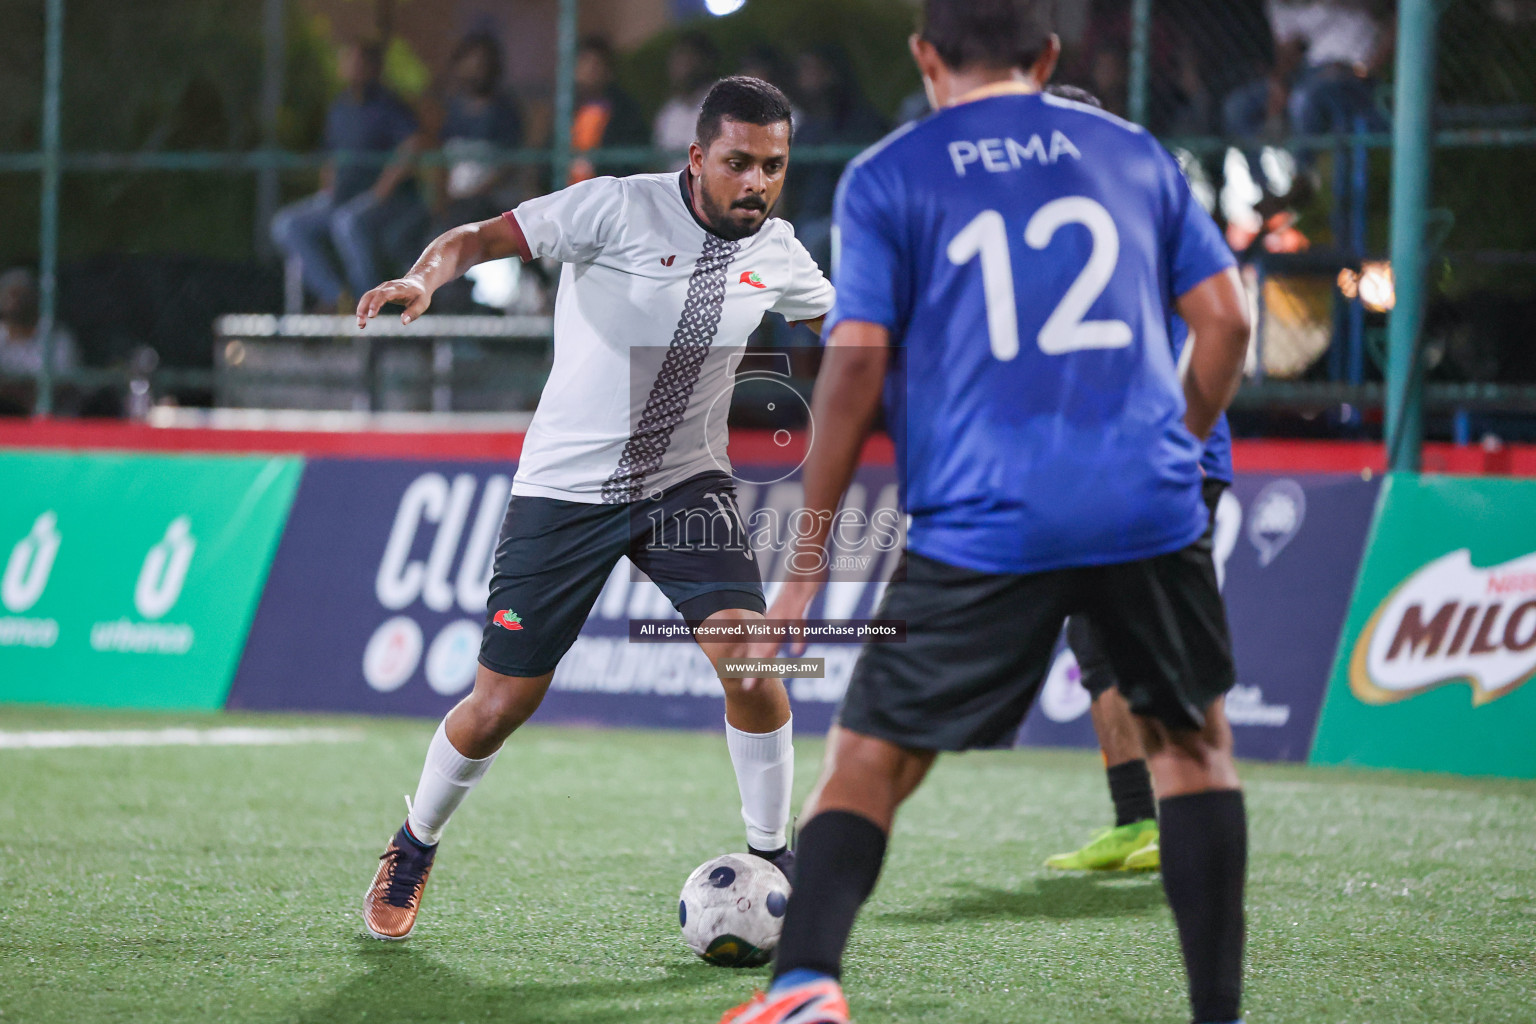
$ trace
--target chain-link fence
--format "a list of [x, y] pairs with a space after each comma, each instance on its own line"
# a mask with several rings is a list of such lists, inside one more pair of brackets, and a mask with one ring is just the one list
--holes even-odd
[[[794, 174], [781, 210], [813, 244], [825, 238], [831, 192], [844, 160], [924, 105], [903, 46], [917, 5], [869, 0], [752, 0], [730, 18], [677, 19], [684, 4], [390, 0], [166, 0], [152, 9], [97, 0], [0, 0], [8, 32], [0, 48], [0, 264], [31, 269], [57, 253], [58, 404], [66, 412], [134, 413], [153, 400], [435, 409], [526, 408], [538, 394], [553, 278], [540, 268], [493, 268], [438, 300], [442, 313], [518, 317], [519, 332], [389, 343], [378, 354], [334, 346], [322, 321], [270, 321], [270, 336], [235, 336], [216, 326], [228, 314], [332, 314], [357, 292], [331, 231], [318, 238], [336, 261], [335, 281], [318, 283], [273, 238], [274, 215], [315, 193], [327, 163], [328, 120], [351, 72], [343, 41], [382, 40], [382, 80], [407, 109], [418, 148], [389, 219], [412, 228], [369, 240], [377, 274], [396, 273], [435, 229], [493, 212], [583, 174], [678, 166], [678, 141], [661, 146], [711, 75], [747, 71], [782, 84], [801, 110]], [[1253, 428], [1322, 423], [1359, 431], [1380, 397], [1386, 311], [1394, 300], [1387, 251], [1396, 5], [1386, 0], [1057, 0], [1064, 53], [1057, 79], [1089, 89], [1111, 110], [1144, 122], [1171, 146], [1244, 260], [1262, 320], [1243, 403]], [[1425, 348], [1434, 408], [1517, 412], [1534, 404], [1512, 385], [1536, 380], [1525, 334], [1536, 300], [1536, 219], [1521, 200], [1536, 184], [1536, 0], [1459, 0], [1444, 6], [1438, 36], [1432, 276]], [[48, 12], [62, 14], [58, 150], [47, 146]], [[0, 405], [27, 410], [36, 397], [25, 358], [0, 361]], [[367, 190], [397, 154], [385, 146], [336, 167]], [[57, 159], [56, 223], [43, 196]], [[765, 342], [795, 341], [773, 326]], [[1447, 424], [1477, 430], [1465, 412]], [[484, 96], [477, 74], [497, 82]]]

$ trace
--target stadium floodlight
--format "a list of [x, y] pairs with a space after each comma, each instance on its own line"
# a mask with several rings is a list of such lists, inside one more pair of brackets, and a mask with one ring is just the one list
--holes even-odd
[[741, 9], [745, 4], [746, 0], [705, 0], [705, 7], [710, 14], [719, 17], [727, 16]]

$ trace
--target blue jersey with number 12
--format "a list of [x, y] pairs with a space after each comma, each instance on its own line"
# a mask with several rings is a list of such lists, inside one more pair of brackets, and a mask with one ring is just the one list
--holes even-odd
[[1183, 426], [1184, 404], [1170, 332], [1176, 298], [1235, 262], [1215, 224], [1194, 199], [1174, 159], [1142, 129], [1091, 107], [1050, 96], [1012, 91], [963, 102], [898, 131], [849, 165], [840, 185], [836, 211], [835, 305], [826, 329], [845, 319], [882, 325], [891, 332], [893, 360], [884, 398], [910, 524], [908, 545], [921, 555], [985, 572], [1018, 573], [1137, 560], [1180, 549], [1198, 539], [1208, 519], [1201, 498], [1201, 443]]

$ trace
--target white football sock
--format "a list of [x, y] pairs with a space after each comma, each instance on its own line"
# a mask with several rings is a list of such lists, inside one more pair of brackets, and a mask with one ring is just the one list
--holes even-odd
[[727, 746], [732, 760], [742, 801], [742, 812], [750, 848], [764, 852], [773, 852], [786, 846], [791, 807], [794, 766], [792, 719], [773, 732], [757, 734], [743, 732], [726, 723]]
[[466, 758], [452, 745], [446, 734], [446, 719], [439, 726], [429, 746], [423, 771], [407, 817], [410, 831], [421, 843], [432, 845], [439, 841], [441, 832], [455, 810], [493, 763], [499, 751], [479, 760]]

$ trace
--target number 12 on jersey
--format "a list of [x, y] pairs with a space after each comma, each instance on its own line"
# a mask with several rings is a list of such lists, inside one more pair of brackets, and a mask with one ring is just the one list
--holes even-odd
[[[1034, 213], [1025, 228], [1024, 240], [1032, 249], [1045, 250], [1060, 227], [1077, 223], [1089, 228], [1093, 242], [1088, 261], [1044, 323], [1036, 339], [1040, 350], [1050, 356], [1079, 350], [1123, 348], [1132, 342], [1132, 329], [1121, 320], [1085, 320], [1086, 314], [1108, 285], [1119, 258], [1119, 235], [1110, 213], [1099, 203], [1084, 196], [1069, 196], [1050, 201]], [[952, 264], [959, 266], [979, 257], [991, 348], [994, 357], [1004, 362], [1014, 359], [1019, 351], [1016, 298], [1006, 224], [1000, 212], [988, 209], [978, 214], [950, 241], [945, 253]]]

